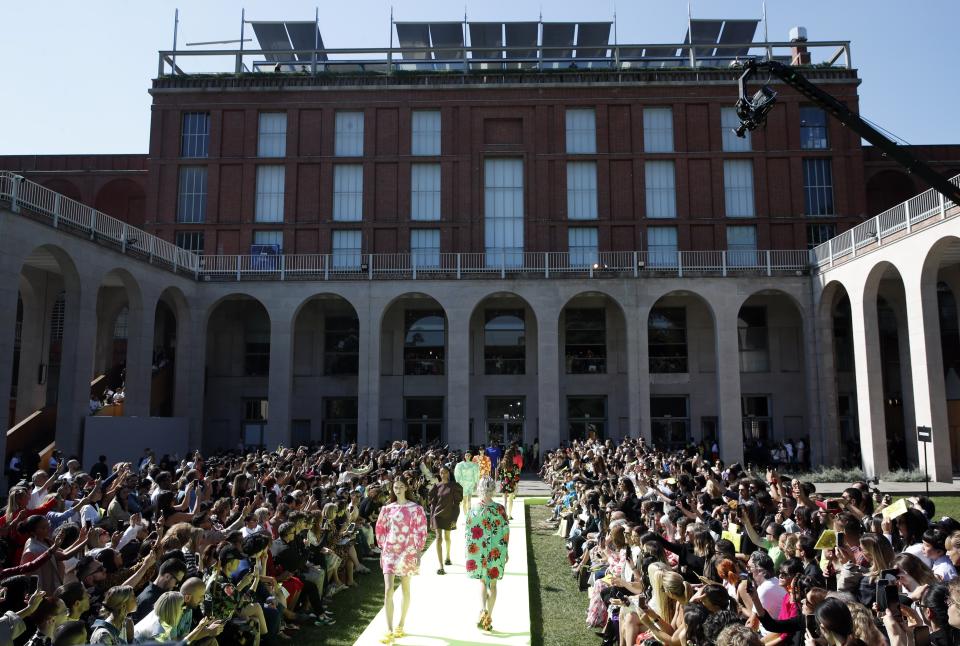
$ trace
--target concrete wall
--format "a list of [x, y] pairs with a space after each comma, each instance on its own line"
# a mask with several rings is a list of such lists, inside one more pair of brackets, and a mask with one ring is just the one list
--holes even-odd
[[152, 448], [158, 458], [166, 454], [184, 457], [190, 450], [200, 447], [191, 447], [188, 440], [189, 428], [189, 420], [182, 418], [104, 417], [92, 416], [85, 419], [82, 464], [87, 468], [97, 462], [99, 455], [106, 455], [108, 464], [124, 461], [136, 462], [143, 454], [144, 448]]

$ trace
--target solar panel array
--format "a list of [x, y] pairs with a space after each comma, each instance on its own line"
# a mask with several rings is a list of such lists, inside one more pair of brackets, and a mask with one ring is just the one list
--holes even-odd
[[[401, 56], [400, 67], [414, 69], [490, 69], [546, 67], [609, 67], [616, 56], [621, 67], [674, 67], [688, 64], [691, 46], [698, 66], [720, 66], [747, 54], [753, 41], [759, 21], [754, 19], [709, 20], [692, 19], [683, 41], [684, 47], [670, 46], [616, 47], [610, 41], [613, 22], [394, 22]], [[276, 22], [258, 21], [251, 24], [262, 49], [291, 54], [265, 54], [267, 61], [278, 64], [283, 71], [299, 69], [301, 63], [312, 63], [312, 54], [302, 50], [325, 49], [316, 22]], [[331, 62], [322, 50], [316, 60], [324, 62], [323, 68], [345, 71], [372, 70], [385, 71], [386, 64], [353, 60], [341, 63]]]

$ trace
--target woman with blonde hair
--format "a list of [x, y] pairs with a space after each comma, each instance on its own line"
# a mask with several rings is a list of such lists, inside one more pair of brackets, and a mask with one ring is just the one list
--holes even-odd
[[870, 608], [876, 600], [876, 584], [882, 571], [892, 569], [895, 556], [893, 548], [884, 535], [872, 533], [865, 533], [860, 539], [860, 546], [869, 563], [869, 567], [860, 581], [858, 594], [859, 602]]
[[478, 481], [478, 489], [481, 499], [469, 512], [466, 519], [466, 556], [465, 567], [470, 578], [479, 579], [482, 584], [481, 595], [482, 609], [476, 627], [488, 632], [492, 630], [492, 613], [497, 597], [497, 583], [504, 575], [504, 571], [508, 558], [508, 549], [510, 534], [509, 523], [505, 507], [492, 499], [497, 485], [491, 477], [485, 476]]
[[132, 619], [129, 615], [137, 609], [137, 599], [132, 586], [121, 585], [110, 588], [104, 597], [103, 606], [104, 617], [95, 621], [89, 644], [105, 644], [113, 646], [121, 644], [129, 644], [134, 642], [134, 624]]
[[867, 644], [885, 644], [885, 639], [883, 634], [877, 627], [874, 616], [868, 608], [861, 604], [856, 602], [849, 601], [845, 603], [851, 614], [853, 625], [853, 635], [862, 641]]

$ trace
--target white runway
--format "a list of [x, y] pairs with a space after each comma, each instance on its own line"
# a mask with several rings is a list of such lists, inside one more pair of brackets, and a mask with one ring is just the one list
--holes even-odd
[[[475, 626], [481, 609], [480, 593], [482, 583], [467, 576], [464, 567], [464, 520], [461, 513], [457, 531], [452, 533], [452, 566], [445, 566], [446, 575], [438, 575], [439, 564], [434, 543], [430, 545], [421, 562], [420, 574], [411, 580], [412, 601], [404, 628], [407, 636], [394, 642], [399, 646], [454, 646], [487, 645], [518, 646], [531, 644], [528, 584], [526, 532], [523, 500], [518, 498], [514, 504], [514, 518], [510, 523], [509, 557], [504, 578], [498, 584], [498, 598], [493, 614], [493, 633], [484, 633]], [[377, 646], [386, 632], [385, 613], [382, 609], [356, 642], [354, 646]], [[395, 595], [395, 620], [399, 618], [401, 597], [398, 585]]]

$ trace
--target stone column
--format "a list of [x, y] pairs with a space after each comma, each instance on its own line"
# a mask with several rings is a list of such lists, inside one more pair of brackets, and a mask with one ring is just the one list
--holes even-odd
[[5, 464], [5, 444], [7, 424], [9, 395], [11, 390], [13, 374], [12, 369], [15, 340], [15, 329], [19, 283], [19, 273], [13, 267], [7, 266], [3, 262], [0, 266], [0, 399], [3, 403], [2, 409], [3, 437], [0, 441], [0, 464]]
[[151, 412], [153, 346], [156, 308], [159, 295], [158, 291], [145, 289], [138, 297], [132, 298], [129, 306], [124, 409], [125, 416], [149, 417]]
[[645, 304], [629, 311], [627, 322], [627, 355], [629, 432], [632, 438], [644, 437], [649, 443], [651, 439], [650, 412], [650, 386], [648, 352], [648, 325], [649, 309]]
[[381, 443], [379, 431], [380, 418], [381, 338], [381, 322], [383, 314], [383, 304], [372, 300], [368, 294], [367, 298], [369, 303], [366, 313], [358, 311], [360, 321], [358, 363], [358, 445], [379, 447]]
[[446, 400], [446, 440], [452, 449], [464, 450], [468, 448], [470, 443], [469, 431], [470, 409], [470, 371], [469, 367], [470, 345], [470, 308], [453, 305], [445, 308], [447, 325], [446, 370], [447, 395]]
[[[743, 433], [740, 376], [738, 322], [739, 311], [727, 303], [712, 302], [715, 319], [717, 395], [720, 440], [719, 445], [721, 457], [727, 464], [743, 461]], [[732, 297], [731, 301], [739, 302]]]
[[268, 398], [268, 418], [264, 442], [269, 450], [275, 450], [278, 445], [291, 446], [291, 399], [293, 384], [292, 371], [293, 332], [292, 307], [278, 307], [270, 312], [270, 344]]
[[902, 268], [906, 301], [906, 309], [909, 332], [915, 420], [917, 426], [929, 426], [932, 430], [932, 443], [918, 443], [919, 464], [922, 469], [924, 461], [924, 450], [931, 479], [941, 482], [952, 482], [952, 459], [946, 402], [940, 331], [936, 275], [924, 277], [921, 263]]
[[559, 321], [560, 309], [554, 304], [548, 304], [543, 307], [538, 307], [536, 311], [538, 330], [537, 350], [538, 378], [538, 425], [537, 430], [540, 443], [541, 456], [546, 451], [556, 449], [562, 439], [568, 434], [560, 429], [560, 409], [563, 404], [560, 399], [559, 389], [560, 371]]
[[[203, 430], [205, 419], [205, 397], [207, 350], [207, 309], [205, 304], [195, 304], [190, 310], [187, 333], [181, 336], [178, 332], [176, 358], [177, 397], [174, 404], [176, 417], [187, 417], [189, 421], [189, 430], [188, 434], [190, 449], [194, 450], [203, 447]], [[182, 328], [178, 320], [178, 330]], [[183, 391], [186, 396], [179, 396]]]
[[[832, 306], [817, 301], [812, 314], [804, 321], [804, 342], [806, 347], [804, 368], [808, 397], [808, 410], [817, 409], [817, 423], [809, 425], [813, 429], [806, 443], [811, 464], [838, 464], [840, 455], [840, 432], [838, 414], [838, 398], [835, 362]], [[822, 292], [818, 298], [823, 299]]]
[[62, 341], [62, 355], [57, 410], [56, 433], [55, 439], [57, 447], [67, 457], [79, 455], [85, 419], [89, 414], [90, 383], [93, 375], [95, 348], [98, 327], [97, 298], [101, 276], [94, 278], [81, 275], [77, 289], [67, 289], [65, 305], [64, 331]]
[[50, 290], [38, 289], [38, 283], [21, 274], [20, 279], [20, 292], [23, 308], [23, 318], [21, 328], [21, 341], [19, 371], [13, 378], [17, 379], [17, 398], [15, 416], [16, 423], [46, 405], [46, 387], [38, 382], [39, 364], [48, 362], [44, 352], [49, 352], [49, 326], [48, 313], [52, 305], [49, 294]]
[[869, 478], [889, 472], [882, 382], [882, 372], [876, 299], [876, 292], [871, 290], [871, 294], [865, 296], [863, 286], [848, 290], [850, 300], [857, 392], [859, 434], [863, 468]]

